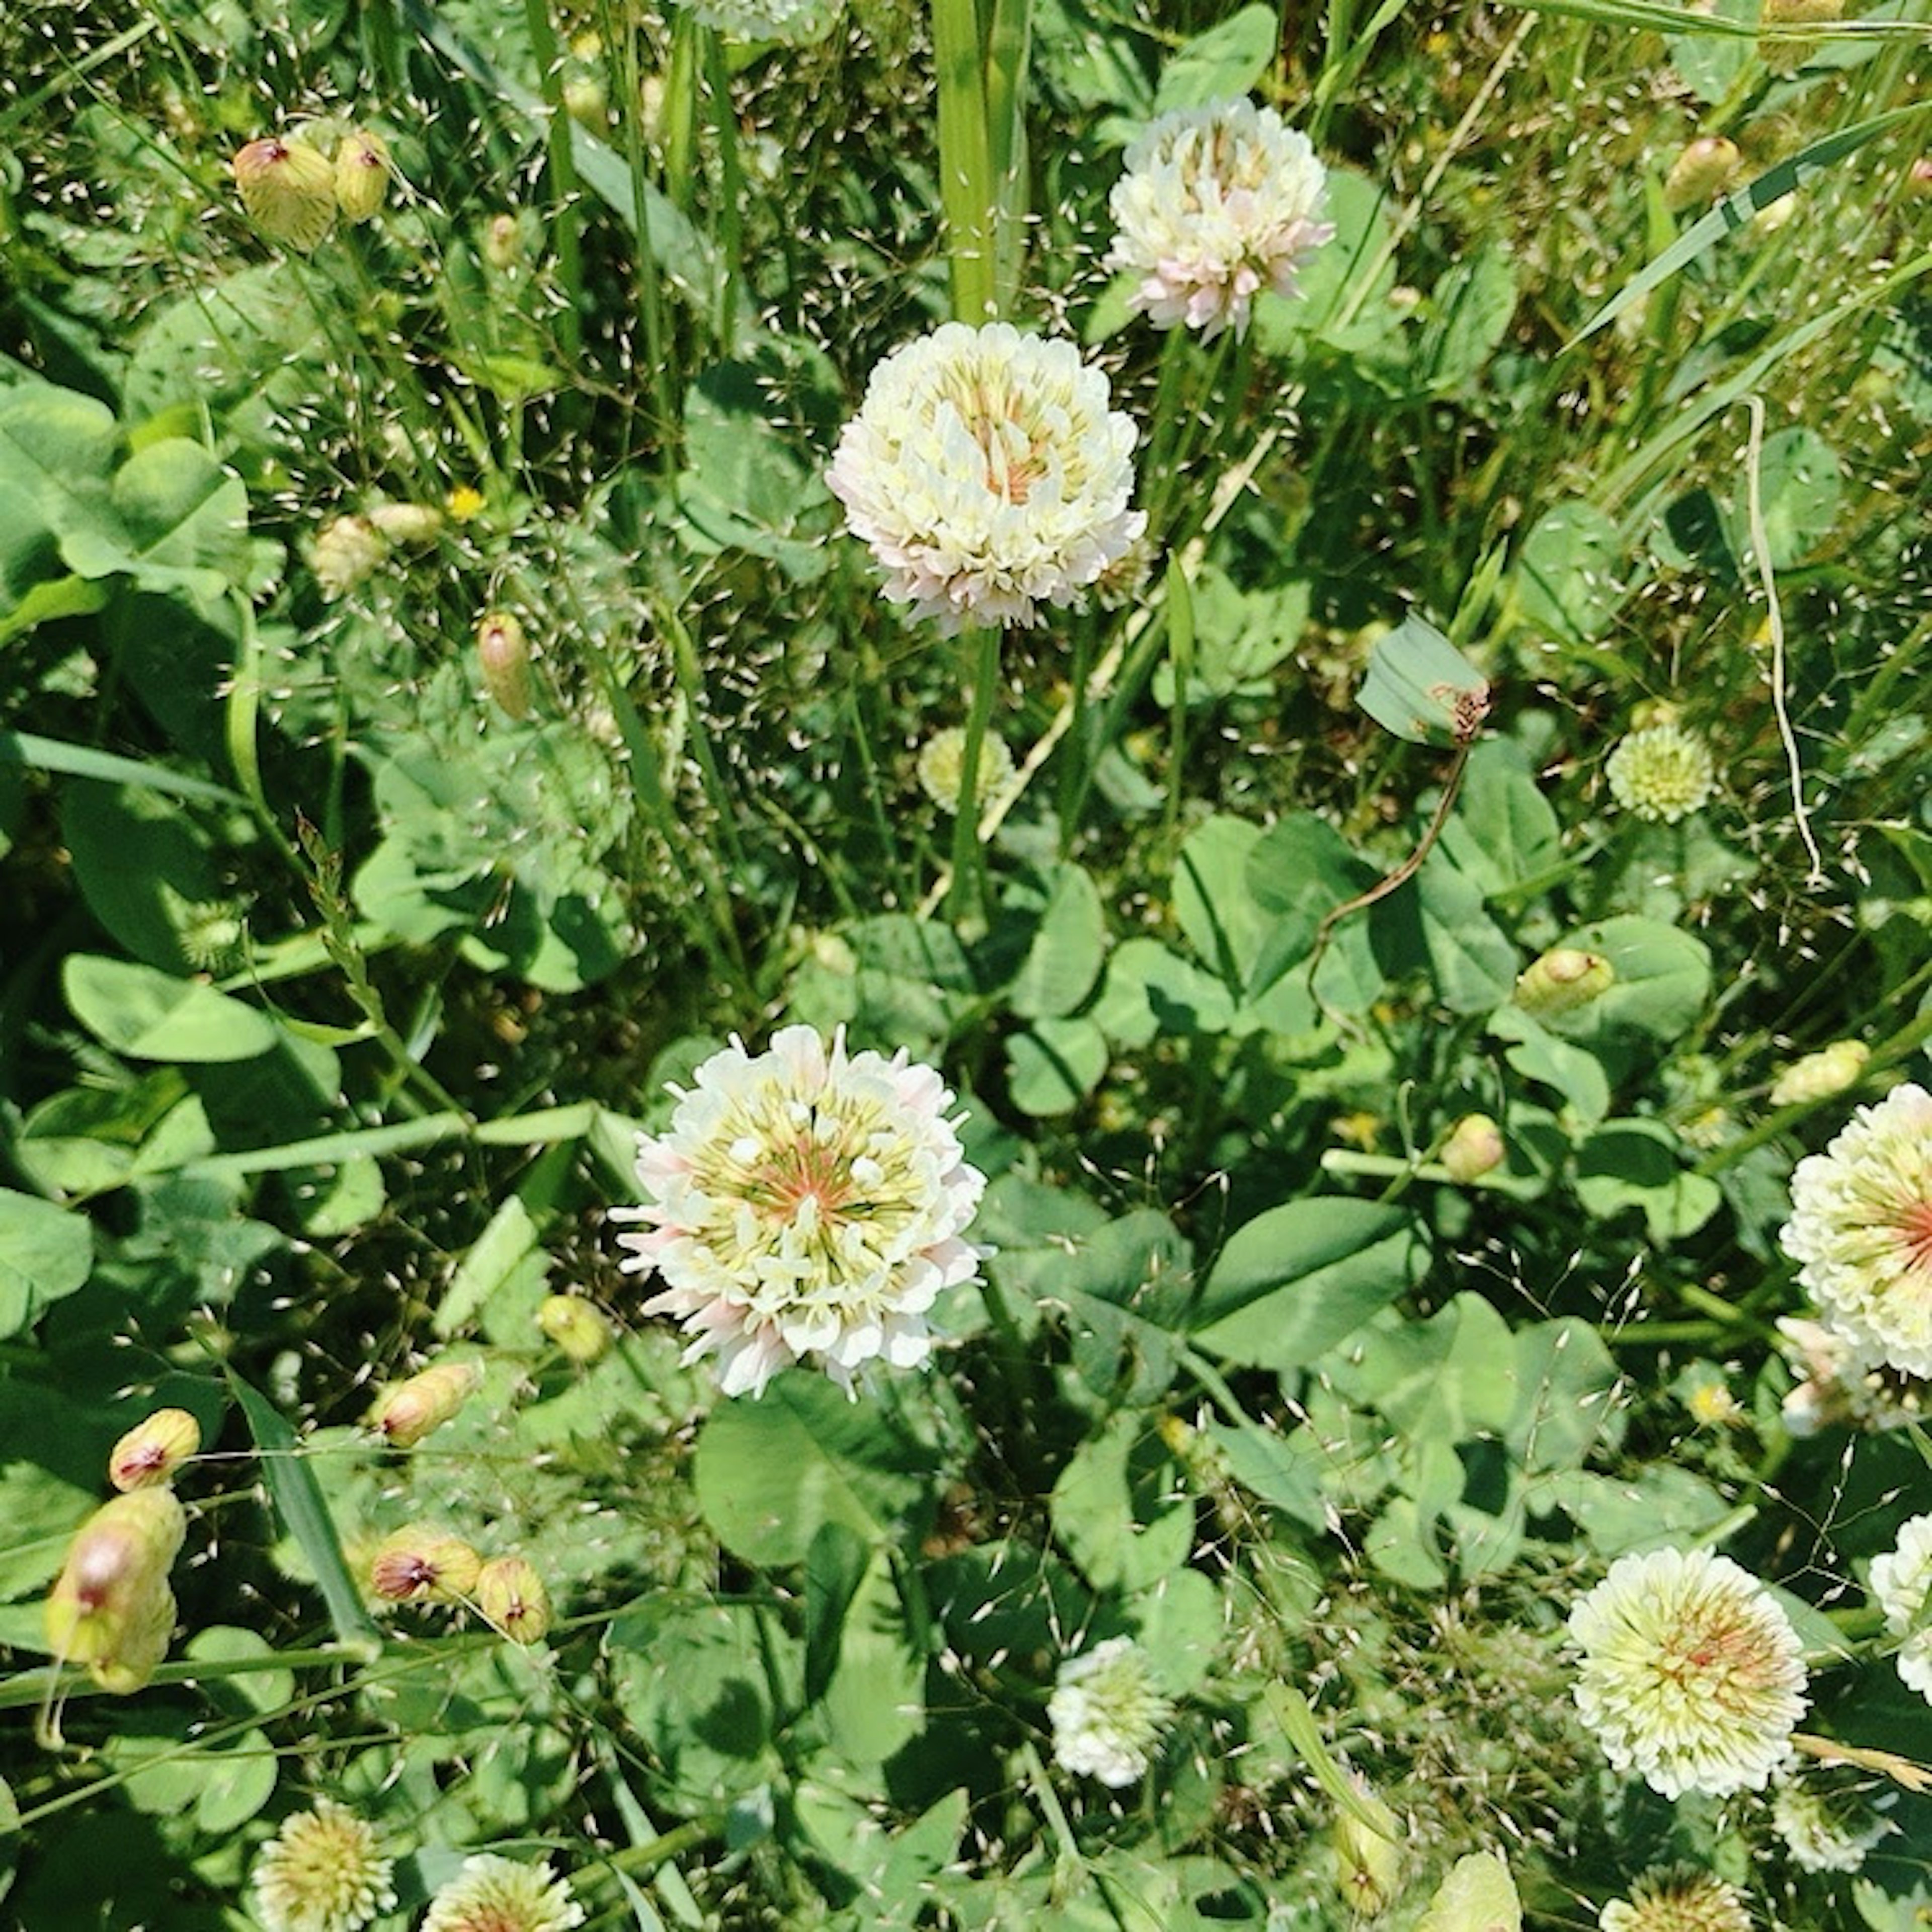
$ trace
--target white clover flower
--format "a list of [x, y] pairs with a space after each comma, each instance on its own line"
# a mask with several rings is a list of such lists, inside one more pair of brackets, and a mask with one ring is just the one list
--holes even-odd
[[1056, 1761], [1069, 1772], [1091, 1776], [1112, 1789], [1125, 1787], [1145, 1774], [1174, 1706], [1156, 1688], [1147, 1653], [1128, 1637], [1114, 1637], [1061, 1664], [1048, 1706]]
[[1798, 1278], [1814, 1298], [1825, 1321], [1866, 1358], [1914, 1377], [1932, 1377], [1932, 1093], [1910, 1082], [1895, 1088], [1880, 1103], [1862, 1106], [1825, 1152], [1799, 1162], [1791, 1182], [1792, 1213], [1779, 1237], [1786, 1253], [1801, 1264]]
[[[916, 772], [923, 790], [942, 812], [956, 814], [960, 802], [966, 734], [962, 728], [950, 727], [936, 732], [920, 750]], [[1011, 753], [1002, 739], [989, 732], [982, 738], [975, 790], [982, 802], [1000, 791], [1012, 777], [1015, 768]]]
[[267, 1932], [356, 1932], [397, 1903], [390, 1880], [394, 1862], [381, 1853], [375, 1828], [346, 1807], [326, 1798], [317, 1799], [312, 1809], [291, 1815], [258, 1853], [250, 1874], [255, 1912]]
[[1828, 1786], [1815, 1779], [1792, 1778], [1780, 1782], [1772, 1796], [1772, 1824], [1795, 1864], [1814, 1873], [1856, 1871], [1864, 1864], [1868, 1851], [1895, 1827], [1877, 1813], [1856, 1788]]
[[1842, 1333], [1822, 1323], [1803, 1318], [1784, 1317], [1776, 1322], [1786, 1361], [1800, 1379], [1781, 1404], [1783, 1425], [1794, 1438], [1814, 1436], [1826, 1426], [1849, 1422], [1874, 1432], [1898, 1427], [1920, 1417], [1926, 1408], [1927, 1386], [1924, 1380], [1871, 1363]]
[[1894, 1549], [1874, 1559], [1870, 1572], [1870, 1592], [1883, 1610], [1888, 1634], [1903, 1640], [1894, 1658], [1899, 1676], [1904, 1683], [1932, 1702], [1932, 1621], [1926, 1616], [1928, 1594], [1932, 1593], [1932, 1514], [1921, 1514], [1902, 1526]]
[[688, 0], [687, 10], [700, 23], [734, 39], [799, 46], [818, 40], [827, 33], [838, 12], [838, 0]]
[[1789, 1754], [1788, 1738], [1806, 1704], [1800, 1642], [1789, 1619], [1764, 1586], [1730, 1560], [1702, 1551], [1665, 1550], [1619, 1558], [1604, 1580], [1574, 1606], [1568, 1622], [1571, 1640], [1582, 1653], [1574, 1697], [1617, 1771], [1636, 1771], [1660, 1794], [1673, 1799], [1692, 1790], [1720, 1796], [1747, 1787], [1762, 1790]]
[[1296, 294], [1298, 266], [1336, 231], [1322, 217], [1327, 173], [1306, 138], [1270, 108], [1258, 109], [1244, 98], [1208, 107], [1178, 110], [1156, 118], [1128, 149], [1109, 203], [1118, 232], [1106, 262], [1108, 269], [1130, 269], [1142, 277], [1130, 304], [1162, 329], [1185, 326], [1210, 340], [1226, 329], [1245, 333], [1254, 296], [1265, 288], [1286, 298]]
[[867, 1050], [848, 1055], [842, 1028], [828, 1050], [814, 1029], [794, 1026], [778, 1031], [767, 1052], [754, 1057], [737, 1040], [699, 1066], [665, 1136], [640, 1136], [637, 1174], [647, 1201], [616, 1215], [650, 1223], [647, 1232], [620, 1235], [627, 1271], [656, 1271], [664, 1285], [645, 1310], [676, 1316], [693, 1340], [686, 1360], [716, 1353], [724, 1394], [761, 1393], [772, 1373], [809, 1355], [850, 1394], [854, 1372], [875, 1360], [903, 1369], [923, 1363], [933, 1346], [926, 1318], [943, 1290], [976, 1279], [980, 1252], [964, 1237], [985, 1186], [985, 1176], [965, 1161], [949, 1109], [955, 1097], [934, 1070]]
[[1710, 1874], [1682, 1867], [1648, 1872], [1632, 1885], [1630, 1898], [1612, 1901], [1604, 1907], [1598, 1922], [1600, 1932], [1751, 1932], [1750, 1920], [1742, 1898], [1734, 1886]]
[[1660, 723], [1627, 735], [1611, 752], [1604, 770], [1612, 795], [1618, 806], [1645, 820], [1674, 823], [1703, 807], [1715, 785], [1715, 765], [1709, 747], [1700, 736], [1673, 723]]
[[487, 1852], [466, 1858], [459, 1876], [438, 1892], [429, 1906], [420, 1932], [567, 1932], [584, 1924], [584, 1908], [574, 1900], [566, 1881], [556, 1878], [548, 1862], [531, 1865]]
[[848, 529], [868, 544], [887, 573], [883, 594], [952, 632], [966, 624], [1033, 624], [1039, 605], [1070, 604], [1125, 555], [1144, 530], [1144, 514], [1130, 509], [1136, 430], [1128, 416], [1112, 410], [1107, 378], [1069, 343], [1022, 334], [1007, 324], [947, 325], [897, 350], [874, 369], [860, 413], [844, 427], [826, 479], [846, 510]]

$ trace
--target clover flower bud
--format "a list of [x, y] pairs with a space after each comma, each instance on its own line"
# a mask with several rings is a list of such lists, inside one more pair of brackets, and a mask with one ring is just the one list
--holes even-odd
[[1906, 177], [1906, 185], [1909, 192], [1920, 198], [1932, 196], [1932, 156], [1921, 156], [1915, 160]]
[[109, 1479], [116, 1491], [129, 1492], [168, 1484], [178, 1468], [199, 1451], [202, 1440], [200, 1424], [191, 1414], [177, 1408], [164, 1408], [153, 1413], [118, 1439], [110, 1454], [108, 1466]]
[[1648, 1872], [1633, 1884], [1628, 1900], [1612, 1900], [1604, 1907], [1598, 1921], [1600, 1932], [1750, 1932], [1751, 1918], [1736, 1888], [1712, 1874], [1684, 1866]]
[[531, 1646], [542, 1641], [550, 1626], [551, 1609], [548, 1592], [541, 1575], [529, 1562], [519, 1556], [493, 1558], [482, 1566], [476, 1585], [475, 1600], [484, 1618], [501, 1633], [520, 1645]]
[[1558, 946], [1546, 952], [1517, 976], [1514, 993], [1514, 1004], [1532, 1016], [1540, 1018], [1566, 1014], [1592, 1003], [1615, 983], [1616, 975], [1610, 961], [1601, 956], [1578, 949]]
[[1505, 1144], [1496, 1122], [1487, 1114], [1472, 1112], [1457, 1120], [1438, 1155], [1440, 1165], [1459, 1183], [1468, 1183], [1492, 1171], [1504, 1160]]
[[359, 588], [386, 560], [388, 554], [388, 541], [370, 520], [358, 514], [334, 518], [319, 532], [310, 549], [310, 566], [322, 595], [333, 602]]
[[542, 1332], [569, 1360], [586, 1366], [595, 1362], [609, 1350], [614, 1338], [609, 1322], [591, 1303], [580, 1295], [558, 1294], [547, 1298], [538, 1309], [536, 1319]]
[[[95, 1510], [76, 1534], [43, 1609], [48, 1648], [58, 1658], [92, 1666], [104, 1688], [114, 1688], [100, 1672], [130, 1670], [148, 1658], [141, 1682], [159, 1660], [173, 1623], [174, 1605], [166, 1577], [185, 1534], [185, 1514], [171, 1489], [163, 1485], [117, 1496]], [[157, 1650], [154, 1629], [163, 1624]]]
[[1737, 145], [1726, 137], [1702, 136], [1689, 142], [1673, 162], [1666, 180], [1664, 193], [1666, 206], [1674, 212], [1706, 204], [1726, 187], [1736, 171], [1741, 157]]
[[320, 244], [332, 226], [336, 212], [335, 172], [327, 159], [314, 148], [299, 142], [270, 137], [249, 142], [233, 156], [230, 166], [245, 212], [258, 231], [271, 241], [306, 254]]
[[163, 1581], [135, 1606], [114, 1647], [88, 1661], [89, 1674], [102, 1689], [113, 1695], [128, 1695], [145, 1688], [165, 1657], [177, 1615], [177, 1604], [170, 1587]]
[[[940, 730], [928, 740], [919, 754], [916, 770], [920, 784], [932, 802], [945, 814], [955, 814], [959, 808], [964, 772], [964, 730], [953, 727]], [[976, 796], [982, 801], [1002, 789], [1012, 777], [1014, 765], [1011, 753], [1002, 740], [990, 733], [982, 737], [975, 787]]]
[[410, 1448], [453, 1418], [482, 1381], [482, 1370], [472, 1362], [437, 1364], [383, 1390], [367, 1414], [368, 1426], [382, 1436], [391, 1447]]
[[482, 230], [482, 250], [488, 266], [500, 273], [506, 273], [521, 263], [525, 254], [523, 236], [517, 216], [507, 212], [500, 212], [490, 218]]
[[1799, 1059], [1780, 1073], [1770, 1090], [1769, 1100], [1774, 1107], [1799, 1102], [1812, 1103], [1832, 1097], [1856, 1084], [1870, 1057], [1870, 1049], [1862, 1042], [1842, 1040]]
[[450, 1603], [472, 1596], [481, 1570], [482, 1559], [471, 1546], [448, 1532], [422, 1525], [412, 1525], [391, 1534], [380, 1544], [370, 1561], [369, 1574], [373, 1593], [386, 1601]]
[[440, 534], [445, 521], [443, 513], [433, 506], [406, 502], [380, 504], [368, 512], [368, 519], [383, 537], [394, 543], [416, 547], [433, 542]]
[[476, 633], [476, 646], [484, 686], [490, 697], [509, 717], [520, 722], [530, 717], [532, 698], [527, 638], [520, 622], [508, 611], [491, 610], [479, 621]]
[[1706, 804], [1715, 785], [1715, 764], [1709, 747], [1700, 736], [1672, 722], [1634, 730], [1617, 745], [1605, 764], [1605, 775], [1616, 804], [1644, 820], [1674, 824]]
[[344, 1805], [323, 1797], [312, 1808], [289, 1816], [257, 1856], [250, 1876], [256, 1915], [269, 1932], [356, 1932], [396, 1904], [392, 1878], [394, 1861], [383, 1853], [374, 1827]]
[[1379, 1916], [1399, 1894], [1402, 1864], [1401, 1828], [1394, 1811], [1358, 1775], [1353, 1780], [1359, 1800], [1376, 1821], [1373, 1828], [1354, 1810], [1346, 1806], [1338, 1808], [1330, 1836], [1336, 1862], [1338, 1886], [1352, 1912], [1362, 1918]]
[[386, 200], [393, 169], [387, 143], [380, 135], [365, 130], [352, 129], [346, 134], [337, 151], [333, 165], [332, 182], [336, 202], [345, 221], [357, 224], [374, 217]]

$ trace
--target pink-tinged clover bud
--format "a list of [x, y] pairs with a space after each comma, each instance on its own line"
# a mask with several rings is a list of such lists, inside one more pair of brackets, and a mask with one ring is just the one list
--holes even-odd
[[512, 718], [520, 721], [529, 717], [532, 706], [528, 642], [522, 624], [512, 613], [492, 610], [480, 620], [476, 633], [476, 647], [485, 689], [501, 709]]
[[1870, 1048], [1860, 1041], [1838, 1041], [1793, 1063], [1780, 1074], [1770, 1090], [1769, 1099], [1774, 1107], [1801, 1102], [1811, 1103], [1832, 1097], [1856, 1083], [1870, 1056]]
[[481, 1558], [472, 1547], [450, 1533], [425, 1526], [412, 1524], [384, 1539], [370, 1560], [370, 1582], [374, 1593], [385, 1601], [451, 1603], [472, 1596], [481, 1570]]
[[[166, 1576], [184, 1538], [187, 1519], [171, 1488], [162, 1486], [117, 1496], [95, 1510], [76, 1534], [44, 1607], [44, 1625], [49, 1648], [58, 1658], [90, 1665], [123, 1657], [152, 1622], [157, 1595], [168, 1595]], [[172, 1595], [167, 1615], [172, 1627]]]
[[1444, 1143], [1438, 1156], [1440, 1164], [1456, 1182], [1466, 1184], [1492, 1172], [1502, 1162], [1505, 1151], [1504, 1139], [1496, 1121], [1485, 1114], [1472, 1113], [1459, 1118]]
[[335, 174], [328, 160], [313, 146], [272, 137], [250, 142], [236, 154], [230, 165], [245, 212], [258, 231], [271, 241], [306, 254], [320, 244], [332, 226], [336, 212]]
[[114, 1489], [125, 1492], [168, 1484], [177, 1470], [199, 1451], [202, 1440], [200, 1424], [191, 1414], [177, 1408], [166, 1408], [157, 1411], [119, 1439], [110, 1454], [107, 1471]]
[[550, 1627], [551, 1612], [548, 1592], [541, 1576], [528, 1561], [518, 1556], [495, 1558], [485, 1563], [479, 1573], [474, 1594], [476, 1604], [487, 1621], [504, 1635], [518, 1644], [529, 1646], [541, 1642]]
[[1534, 1017], [1541, 1018], [1566, 1014], [1592, 1003], [1615, 983], [1616, 975], [1610, 961], [1601, 956], [1577, 949], [1558, 946], [1546, 952], [1518, 976], [1513, 994], [1516, 1004]]
[[335, 200], [345, 220], [355, 224], [369, 220], [380, 210], [386, 199], [393, 168], [386, 142], [380, 135], [364, 130], [350, 130], [337, 150], [333, 165], [332, 184]]
[[437, 1364], [383, 1390], [367, 1414], [368, 1426], [383, 1436], [391, 1447], [410, 1448], [452, 1419], [482, 1381], [481, 1368], [472, 1362]]
[[543, 1334], [569, 1360], [586, 1366], [599, 1360], [611, 1346], [613, 1336], [609, 1322], [591, 1303], [580, 1296], [561, 1294], [548, 1297], [538, 1310], [537, 1322]]
[[1740, 151], [1735, 142], [1721, 136], [1700, 137], [1689, 142], [1671, 165], [1664, 188], [1666, 205], [1674, 212], [1706, 205], [1730, 184], [1740, 164]]
[[442, 531], [445, 519], [442, 512], [431, 505], [393, 502], [379, 505], [368, 512], [368, 520], [384, 538], [392, 542], [413, 547], [434, 542]]

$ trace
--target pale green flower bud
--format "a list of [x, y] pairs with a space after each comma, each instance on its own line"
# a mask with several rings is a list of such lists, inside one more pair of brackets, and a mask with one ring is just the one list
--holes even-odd
[[484, 227], [482, 246], [484, 259], [491, 268], [500, 272], [506, 272], [522, 263], [526, 254], [521, 230], [516, 215], [502, 212], [490, 218]]
[[1742, 158], [1737, 145], [1726, 137], [1702, 136], [1689, 142], [1671, 166], [1664, 185], [1666, 205], [1675, 212], [1706, 205], [1730, 184]]
[[425, 1525], [411, 1525], [384, 1539], [370, 1561], [369, 1578], [374, 1594], [386, 1601], [451, 1603], [472, 1595], [482, 1563], [474, 1549], [452, 1534]]
[[336, 213], [334, 172], [328, 160], [314, 148], [302, 142], [272, 137], [250, 142], [236, 154], [230, 165], [245, 212], [256, 229], [269, 240], [304, 253], [310, 252], [328, 233]]
[[520, 721], [530, 716], [532, 700], [528, 642], [523, 626], [514, 614], [500, 610], [488, 612], [478, 622], [476, 645], [485, 688], [500, 707], [512, 718]]
[[482, 1370], [473, 1362], [438, 1364], [383, 1390], [368, 1414], [367, 1425], [382, 1435], [392, 1448], [410, 1448], [453, 1418], [482, 1381]]
[[1394, 1811], [1358, 1777], [1354, 1780], [1360, 1801], [1375, 1820], [1373, 1827], [1348, 1807], [1339, 1808], [1330, 1835], [1336, 1862], [1338, 1887], [1352, 1913], [1367, 1918], [1382, 1913], [1399, 1894], [1402, 1861], [1400, 1845], [1402, 1831]]
[[129, 1492], [168, 1484], [178, 1468], [200, 1450], [202, 1432], [194, 1416], [176, 1407], [156, 1411], [118, 1441], [110, 1454], [107, 1471], [111, 1484], [118, 1491]]
[[1438, 1157], [1441, 1166], [1459, 1183], [1468, 1183], [1492, 1171], [1504, 1160], [1505, 1146], [1496, 1122], [1486, 1114], [1472, 1113], [1460, 1118], [1450, 1131]]
[[370, 509], [367, 518], [385, 538], [394, 543], [416, 546], [433, 542], [441, 532], [445, 520], [442, 512], [431, 506], [412, 503], [383, 503]]
[[593, 1364], [608, 1352], [614, 1340], [610, 1326], [602, 1313], [589, 1301], [580, 1296], [560, 1294], [548, 1297], [540, 1306], [536, 1319], [543, 1334], [568, 1359], [582, 1365]]
[[476, 1583], [474, 1598], [483, 1616], [497, 1630], [517, 1643], [528, 1646], [541, 1642], [550, 1628], [551, 1612], [548, 1592], [541, 1575], [527, 1560], [518, 1556], [495, 1558], [483, 1564]]
[[1838, 1041], [1793, 1063], [1780, 1074], [1772, 1088], [1768, 1099], [1774, 1106], [1820, 1101], [1832, 1096], [1856, 1084], [1870, 1057], [1870, 1048], [1860, 1041]]
[[359, 587], [388, 557], [388, 542], [369, 518], [350, 514], [332, 519], [317, 533], [310, 553], [310, 566], [319, 586], [326, 598], [339, 599]]
[[1600, 956], [1578, 949], [1558, 947], [1546, 952], [1517, 976], [1514, 994], [1515, 1004], [1537, 1018], [1560, 1016], [1591, 1004], [1615, 983], [1616, 975], [1610, 960]]
[[[110, 1688], [99, 1670], [132, 1667], [152, 1651], [148, 1673], [164, 1653], [173, 1618], [173, 1600], [166, 1580], [185, 1534], [185, 1514], [171, 1489], [162, 1485], [116, 1496], [97, 1510], [76, 1532], [44, 1607], [44, 1628], [50, 1651], [61, 1660], [97, 1666], [97, 1678]], [[154, 1648], [154, 1626], [165, 1616], [158, 1651]]]
[[145, 1687], [165, 1658], [176, 1618], [177, 1604], [171, 1589], [165, 1582], [158, 1584], [133, 1611], [118, 1643], [110, 1651], [92, 1659], [88, 1667], [95, 1682], [111, 1694], [127, 1696]]
[[353, 128], [346, 134], [336, 152], [333, 165], [333, 189], [343, 219], [353, 224], [369, 220], [380, 209], [386, 199], [393, 169], [388, 146], [380, 134]]

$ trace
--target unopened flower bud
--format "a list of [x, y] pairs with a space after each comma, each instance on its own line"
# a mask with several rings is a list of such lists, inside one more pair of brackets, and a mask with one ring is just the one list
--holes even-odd
[[566, 110], [573, 119], [596, 128], [608, 122], [608, 92], [602, 75], [580, 70], [566, 74], [561, 92]]
[[383, 1390], [367, 1414], [368, 1426], [382, 1436], [391, 1447], [410, 1448], [451, 1419], [482, 1382], [482, 1369], [472, 1362], [437, 1364]]
[[1486, 1114], [1472, 1112], [1458, 1119], [1443, 1144], [1438, 1158], [1440, 1164], [1458, 1183], [1468, 1183], [1491, 1172], [1503, 1161], [1506, 1148], [1496, 1120]]
[[613, 1338], [610, 1326], [600, 1312], [589, 1301], [580, 1296], [561, 1294], [548, 1297], [538, 1310], [537, 1322], [543, 1334], [569, 1360], [586, 1366], [598, 1360], [610, 1347]]
[[384, 561], [389, 552], [387, 540], [368, 518], [350, 514], [334, 518], [318, 532], [310, 552], [310, 566], [323, 596], [332, 600], [344, 597], [362, 585]]
[[1669, 171], [1664, 188], [1664, 200], [1673, 212], [1706, 205], [1730, 184], [1742, 158], [1737, 145], [1726, 137], [1702, 136], [1690, 142], [1678, 156]]
[[335, 172], [328, 160], [313, 146], [272, 137], [248, 142], [233, 158], [231, 166], [245, 212], [256, 229], [269, 240], [305, 253], [313, 250], [330, 231], [336, 212]]
[[476, 646], [484, 686], [490, 696], [509, 717], [520, 721], [528, 718], [532, 705], [528, 642], [522, 624], [512, 613], [493, 610], [480, 620], [476, 634]]
[[370, 1563], [370, 1582], [374, 1594], [386, 1601], [450, 1603], [472, 1594], [481, 1569], [481, 1558], [471, 1546], [450, 1533], [422, 1525], [412, 1525], [390, 1535], [378, 1546]]
[[1616, 971], [1608, 958], [1588, 951], [1559, 946], [1546, 952], [1518, 976], [1513, 994], [1516, 1004], [1535, 1018], [1546, 1018], [1564, 1014], [1590, 1004], [1615, 983]]
[[1338, 1887], [1351, 1912], [1360, 1918], [1372, 1918], [1382, 1913], [1397, 1895], [1402, 1862], [1400, 1824], [1393, 1811], [1358, 1777], [1354, 1780], [1359, 1802], [1374, 1821], [1373, 1827], [1351, 1808], [1339, 1808], [1330, 1837], [1336, 1860]]
[[1906, 178], [1906, 185], [1910, 192], [1919, 197], [1932, 196], [1932, 156], [1922, 156], [1915, 160]]
[[386, 196], [392, 169], [387, 143], [379, 134], [354, 128], [345, 135], [335, 154], [333, 166], [333, 190], [344, 220], [354, 224], [369, 220], [380, 210]]
[[550, 1628], [551, 1612], [548, 1592], [541, 1576], [528, 1561], [518, 1556], [495, 1558], [483, 1564], [476, 1583], [475, 1600], [484, 1618], [500, 1632], [518, 1644], [531, 1645], [541, 1641]]
[[200, 1450], [202, 1431], [194, 1416], [178, 1408], [166, 1408], [156, 1412], [118, 1439], [110, 1456], [108, 1469], [110, 1480], [118, 1491], [129, 1492], [170, 1483], [176, 1471]]
[[95, 1510], [76, 1534], [44, 1606], [44, 1626], [50, 1651], [62, 1660], [92, 1665], [124, 1658], [150, 1634], [158, 1596], [168, 1595], [167, 1619], [172, 1628], [172, 1602], [166, 1579], [185, 1534], [185, 1514], [171, 1489], [162, 1485], [117, 1496]]
[[1771, 1089], [1769, 1100], [1774, 1106], [1820, 1101], [1836, 1095], [1856, 1083], [1870, 1056], [1870, 1048], [1862, 1042], [1842, 1040], [1799, 1059], [1783, 1071]]
[[95, 1682], [112, 1695], [128, 1695], [145, 1687], [165, 1656], [177, 1616], [177, 1604], [171, 1588], [163, 1581], [136, 1606], [117, 1644], [89, 1661], [88, 1670]]
[[414, 546], [433, 542], [441, 532], [444, 522], [443, 512], [432, 506], [411, 503], [385, 503], [370, 508], [367, 518], [383, 537], [394, 543]]
[[[921, 749], [916, 768], [921, 787], [943, 812], [956, 814], [959, 807], [964, 777], [964, 757], [967, 734], [962, 728], [949, 727], [934, 734]], [[982, 802], [1003, 788], [1012, 778], [1015, 767], [1010, 749], [998, 736], [988, 734], [982, 737], [975, 782], [975, 796]]]
[[500, 272], [506, 272], [521, 262], [525, 252], [520, 227], [516, 216], [504, 212], [491, 218], [484, 227], [482, 244], [484, 257], [490, 267]]

